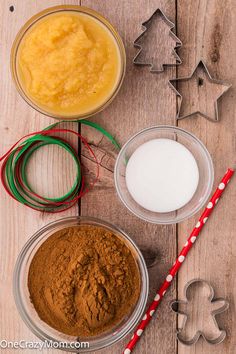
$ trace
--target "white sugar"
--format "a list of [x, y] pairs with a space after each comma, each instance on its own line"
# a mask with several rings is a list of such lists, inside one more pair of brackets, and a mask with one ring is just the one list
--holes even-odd
[[199, 170], [195, 159], [191, 152], [183, 145], [173, 140], [167, 139], [154, 139], [145, 143], [138, 148], [129, 159], [126, 169], [126, 182], [128, 190], [135, 201], [144, 208], [156, 212], [170, 212], [179, 209], [189, 202], [193, 196], [197, 188], [199, 180]]

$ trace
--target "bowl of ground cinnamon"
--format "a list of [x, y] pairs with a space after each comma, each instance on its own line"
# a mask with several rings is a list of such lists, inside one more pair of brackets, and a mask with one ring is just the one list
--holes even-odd
[[103, 221], [92, 218], [78, 217], [71, 217], [58, 220], [45, 226], [29, 239], [23, 248], [17, 260], [14, 273], [14, 295], [17, 307], [22, 318], [31, 330], [42, 340], [50, 343], [51, 347], [74, 352], [87, 352], [103, 348], [116, 342], [132, 331], [139, 321], [145, 308], [148, 294], [148, 275], [146, 265], [142, 255], [138, 248], [128, 235], [114, 226]]

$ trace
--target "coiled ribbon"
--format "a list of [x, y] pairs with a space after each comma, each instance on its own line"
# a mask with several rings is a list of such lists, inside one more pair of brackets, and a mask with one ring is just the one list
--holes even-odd
[[[41, 131], [28, 134], [23, 137], [14, 144], [7, 153], [0, 158], [0, 162], [3, 162], [1, 169], [1, 183], [8, 194], [17, 201], [35, 210], [54, 213], [61, 212], [70, 208], [95, 185], [99, 177], [99, 163], [93, 150], [85, 138], [77, 132], [69, 129], [59, 128], [58, 125], [66, 121], [62, 121], [52, 125]], [[28, 181], [26, 169], [28, 161], [34, 152], [45, 145], [56, 145], [67, 151], [72, 157], [75, 163], [76, 169], [76, 176], [73, 184], [71, 188], [67, 193], [60, 197], [54, 198], [45, 197], [40, 195], [33, 190]], [[88, 151], [96, 164], [96, 175], [92, 182], [86, 184], [82, 165], [78, 154], [70, 142], [63, 138], [56, 135], [58, 133], [68, 133], [77, 136]], [[98, 124], [87, 120], [80, 120], [79, 123], [89, 126], [100, 132], [109, 139], [116, 148], [120, 150], [120, 146], [116, 141], [113, 136]]]

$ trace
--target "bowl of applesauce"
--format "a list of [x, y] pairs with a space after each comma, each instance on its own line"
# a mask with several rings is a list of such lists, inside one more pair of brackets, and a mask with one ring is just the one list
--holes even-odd
[[113, 100], [120, 88], [125, 74], [126, 58], [123, 42], [116, 30], [103, 16], [91, 9], [74, 5], [63, 5], [46, 9], [32, 17], [20, 30], [13, 44], [11, 54], [11, 69], [13, 78], [18, 91], [27, 103], [39, 112], [57, 119], [83, 119], [101, 111]]

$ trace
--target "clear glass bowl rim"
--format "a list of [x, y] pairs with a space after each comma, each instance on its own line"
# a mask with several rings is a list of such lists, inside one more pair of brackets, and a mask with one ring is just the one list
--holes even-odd
[[[11, 60], [10, 58], [11, 66], [11, 72], [14, 83], [17, 90], [20, 95], [24, 100], [27, 104], [40, 113], [46, 116], [60, 120], [65, 120], [69, 121], [85, 119], [96, 114], [100, 112], [104, 109], [111, 103], [118, 93], [122, 85], [125, 76], [126, 66], [126, 54], [124, 45], [122, 40], [120, 36], [116, 30], [110, 22], [105, 18], [101, 14], [94, 10], [83, 6], [77, 5], [59, 5], [44, 9], [31, 17], [20, 29], [17, 34], [13, 43], [11, 51]], [[24, 90], [20, 83], [17, 72], [17, 65], [16, 61], [18, 49], [22, 39], [23, 39], [25, 34], [31, 26], [33, 26], [37, 21], [46, 16], [55, 13], [64, 11], [72, 11], [81, 12], [89, 15], [95, 18], [103, 24], [112, 34], [116, 42], [119, 49], [121, 61], [120, 77], [114, 90], [107, 100], [98, 107], [87, 113], [71, 115], [66, 116], [50, 112], [42, 108], [29, 97]]]
[[143, 255], [135, 243], [130, 236], [118, 227], [112, 224], [97, 218], [82, 216], [75, 216], [71, 217], [67, 217], [51, 222], [38, 230], [31, 237], [24, 245], [19, 254], [15, 266], [13, 276], [13, 293], [17, 309], [21, 317], [24, 322], [32, 332], [34, 334], [43, 341], [51, 341], [58, 344], [60, 342], [41, 330], [36, 323], [32, 322], [31, 318], [28, 314], [22, 300], [19, 280], [23, 263], [28, 252], [32, 248], [36, 241], [52, 228], [61, 225], [67, 227], [69, 223], [81, 222], [87, 224], [92, 223], [92, 224], [110, 229], [122, 236], [135, 250], [142, 280], [140, 295], [140, 301], [133, 311], [129, 318], [120, 331], [114, 334], [106, 335], [105, 339], [101, 338], [91, 348], [85, 349], [70, 349], [72, 348], [61, 349], [71, 352], [89, 352], [107, 347], [117, 342], [123, 338], [135, 328], [142, 316], [147, 302], [149, 290], [149, 277], [146, 264]]
[[[118, 195], [120, 199], [129, 211], [139, 218], [148, 222], [155, 224], [175, 224], [185, 220], [189, 218], [195, 214], [201, 209], [208, 199], [212, 190], [214, 181], [214, 169], [212, 159], [210, 153], [200, 139], [198, 139], [195, 135], [184, 129], [175, 126], [167, 125], [157, 125], [145, 128], [130, 137], [127, 141], [122, 147], [117, 157], [114, 170], [114, 175], [115, 187]], [[205, 196], [199, 204], [197, 208], [190, 213], [183, 217], [182, 218], [178, 217], [174, 220], [167, 220], [169, 221], [161, 220], [155, 221], [151, 220], [147, 217], [142, 217], [131, 208], [127, 202], [123, 199], [118, 180], [118, 165], [122, 156], [131, 143], [139, 136], [153, 130], [159, 130], [161, 131], [168, 130], [171, 132], [177, 131], [183, 134], [196, 142], [200, 145], [206, 155], [208, 163], [209, 175], [209, 182], [207, 190]]]

